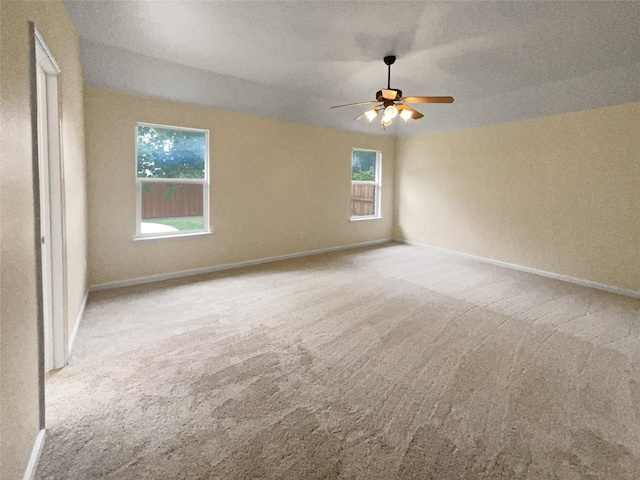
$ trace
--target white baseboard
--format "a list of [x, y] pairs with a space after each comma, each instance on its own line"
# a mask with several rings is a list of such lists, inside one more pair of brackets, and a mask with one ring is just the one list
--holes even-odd
[[33, 480], [35, 477], [37, 467], [39, 459], [41, 455], [44, 444], [45, 434], [45, 429], [41, 429], [38, 434], [35, 440], [28, 463], [23, 476], [23, 480]]
[[495, 265], [515, 270], [534, 274], [575, 284], [636, 298], [640, 298], [640, 292], [625, 289], [578, 278], [518, 265], [455, 251], [403, 239], [394, 238], [393, 241], [436, 251]]
[[87, 289], [83, 298], [76, 320], [74, 327], [68, 341], [67, 360], [66, 364], [71, 355], [72, 350], [79, 327], [83, 316], [87, 301], [89, 293], [89, 289]]
[[89, 288], [89, 292], [125, 287], [196, 275], [261, 264], [308, 256], [337, 251], [369, 246], [376, 245], [393, 241], [390, 237], [383, 239], [352, 244], [332, 247], [289, 254], [233, 263], [225, 264], [209, 267], [187, 270], [171, 273], [138, 278], [124, 281], [113, 282], [91, 286]]

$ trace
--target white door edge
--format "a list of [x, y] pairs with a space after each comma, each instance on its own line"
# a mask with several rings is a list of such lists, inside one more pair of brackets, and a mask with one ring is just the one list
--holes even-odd
[[60, 70], [39, 32], [35, 30], [36, 67], [38, 72], [38, 110], [39, 162], [42, 173], [40, 177], [41, 207], [41, 223], [45, 237], [42, 250], [43, 260], [43, 301], [45, 313], [44, 337], [45, 343], [44, 350], [45, 372], [65, 365], [67, 361], [65, 314], [65, 283], [64, 264], [63, 201], [60, 124], [58, 96], [58, 77]]

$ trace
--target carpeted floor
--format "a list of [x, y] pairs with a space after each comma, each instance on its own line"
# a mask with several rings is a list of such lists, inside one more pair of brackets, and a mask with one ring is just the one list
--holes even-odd
[[640, 479], [640, 300], [620, 296], [405, 245], [391, 245], [333, 253], [161, 283], [94, 293], [90, 297], [71, 364], [46, 380], [48, 434], [36, 477], [43, 479], [446, 479]]

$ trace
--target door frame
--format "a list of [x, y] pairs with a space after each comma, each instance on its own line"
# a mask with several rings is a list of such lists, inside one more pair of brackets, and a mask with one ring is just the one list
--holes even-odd
[[[66, 306], [66, 278], [64, 252], [63, 183], [62, 148], [60, 120], [58, 76], [61, 71], [42, 36], [31, 22], [30, 27], [32, 34], [35, 58], [32, 81], [35, 131], [34, 136], [34, 188], [36, 215], [37, 241], [39, 278], [41, 285], [41, 302], [39, 319], [40, 345], [40, 355], [42, 375], [50, 370], [63, 367], [67, 363]], [[47, 241], [47, 248], [42, 248]]]

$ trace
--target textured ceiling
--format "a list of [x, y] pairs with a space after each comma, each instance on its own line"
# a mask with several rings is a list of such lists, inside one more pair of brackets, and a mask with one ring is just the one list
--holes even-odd
[[[640, 2], [362, 2], [340, 1], [321, 2], [233, 1], [66, 1], [67, 7], [80, 35], [85, 79], [87, 84], [192, 103], [296, 123], [393, 136], [402, 136], [487, 125], [640, 100]], [[391, 87], [402, 89], [405, 95], [454, 95], [455, 104], [416, 106], [426, 117], [406, 123], [398, 119], [383, 132], [378, 122], [352, 121], [365, 108], [357, 107], [329, 110], [329, 106], [373, 99], [375, 92], [386, 85], [386, 66], [381, 59], [390, 53], [399, 57], [392, 69]]]

